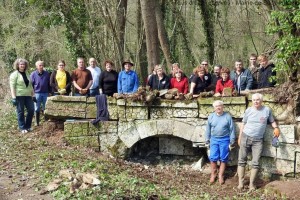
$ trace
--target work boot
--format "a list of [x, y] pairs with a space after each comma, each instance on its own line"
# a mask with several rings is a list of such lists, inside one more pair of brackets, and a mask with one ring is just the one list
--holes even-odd
[[36, 125], [39, 126], [40, 120], [40, 112], [36, 112], [35, 115], [36, 121]]
[[211, 171], [210, 184], [214, 183], [217, 176], [217, 163], [215, 162], [211, 162]]
[[245, 171], [245, 167], [240, 166], [239, 165], [237, 169], [239, 182], [238, 189], [240, 189], [240, 190], [244, 188], [244, 181]]
[[219, 170], [219, 182], [221, 185], [225, 183], [224, 177], [224, 173], [226, 168], [226, 163], [222, 162], [221, 162]]
[[255, 168], [253, 168], [251, 169], [250, 180], [249, 187], [249, 191], [255, 190], [256, 188], [254, 184], [254, 182], [257, 176], [259, 169]]

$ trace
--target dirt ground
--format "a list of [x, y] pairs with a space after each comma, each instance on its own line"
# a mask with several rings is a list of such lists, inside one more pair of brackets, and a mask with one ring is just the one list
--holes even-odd
[[[208, 184], [210, 171], [208, 163], [205, 167], [203, 171], [196, 171], [191, 169], [191, 165], [185, 163], [179, 164], [177, 160], [170, 161], [170, 165], [155, 164], [157, 165], [149, 165], [147, 161], [134, 162], [113, 158], [105, 154], [94, 152], [92, 156], [102, 156], [113, 161], [118, 166], [125, 169], [132, 168], [131, 172], [134, 176], [145, 179], [157, 185], [164, 190], [167, 191], [174, 188], [182, 194], [195, 194], [195, 197], [199, 195], [199, 199], [204, 199], [205, 195], [201, 197], [204, 193], [208, 193], [214, 197], [214, 199], [221, 199], [229, 196], [232, 197], [241, 199], [244, 195], [248, 193], [247, 189], [239, 192], [236, 188], [238, 181], [236, 174], [236, 167], [231, 167], [226, 170], [226, 181], [224, 185], [219, 185], [217, 181], [213, 186]], [[17, 173], [14, 171], [14, 167], [8, 163], [1, 163], [0, 178], [0, 200], [44, 200], [53, 199], [50, 194], [41, 195], [40, 192], [34, 190], [34, 186], [39, 180], [35, 177], [27, 177]], [[300, 193], [299, 186], [300, 181], [294, 179], [282, 181], [266, 181], [259, 179], [257, 182], [258, 190], [251, 193], [247, 196], [256, 199], [280, 199], [284, 198], [289, 199], [299, 199]], [[45, 136], [50, 143], [59, 147], [57, 144], [62, 143], [62, 137], [63, 133], [61, 130], [52, 132], [51, 136]], [[42, 135], [43, 127], [39, 127], [34, 134], [38, 134]], [[249, 178], [246, 176], [246, 184], [249, 184]], [[82, 151], [83, 154], [87, 152]]]

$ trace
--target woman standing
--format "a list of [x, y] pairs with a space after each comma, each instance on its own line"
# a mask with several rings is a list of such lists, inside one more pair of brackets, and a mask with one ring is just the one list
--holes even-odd
[[51, 73], [50, 80], [50, 85], [52, 89], [52, 92], [53, 94], [68, 95], [71, 91], [72, 80], [70, 75], [68, 71], [65, 70], [65, 65], [66, 65], [64, 60], [59, 60], [58, 63], [57, 70], [56, 70]]
[[176, 71], [171, 79], [170, 86], [171, 84], [171, 89], [173, 88], [177, 88], [179, 93], [186, 94], [187, 94], [188, 90], [188, 81], [186, 77], [183, 77], [183, 73], [180, 69]]
[[[10, 87], [12, 99], [12, 103], [16, 106], [17, 116], [19, 129], [21, 130], [21, 133], [26, 133], [31, 130], [31, 126], [34, 113], [34, 105], [32, 97], [33, 95], [33, 90], [32, 85], [29, 74], [25, 73], [28, 67], [28, 61], [24, 59], [20, 58], [14, 62], [14, 67], [15, 71], [11, 74], [9, 79], [10, 81]], [[26, 119], [25, 116], [25, 107], [27, 111]]]
[[105, 94], [108, 96], [113, 96], [114, 93], [117, 93], [117, 87], [118, 77], [118, 73], [114, 70], [113, 69], [114, 64], [112, 61], [108, 60], [107, 59], [104, 63], [105, 69], [103, 72], [101, 72], [99, 80], [99, 86], [100, 94]]
[[148, 84], [150, 87], [150, 89], [155, 90], [169, 89], [170, 87], [170, 79], [164, 72], [162, 67], [160, 65], [158, 68], [157, 66], [156, 74], [151, 76], [149, 80]]

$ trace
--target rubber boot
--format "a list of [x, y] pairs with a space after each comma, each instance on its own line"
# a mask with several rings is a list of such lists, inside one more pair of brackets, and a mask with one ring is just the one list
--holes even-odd
[[249, 190], [251, 191], [256, 189], [255, 185], [254, 184], [256, 178], [258, 173], [259, 169], [255, 168], [252, 168], [251, 171], [250, 177]]
[[210, 184], [214, 183], [217, 176], [217, 163], [215, 162], [211, 162], [211, 171]]
[[39, 126], [40, 122], [40, 112], [36, 112], [35, 115], [36, 121], [36, 125]]
[[238, 189], [240, 189], [240, 190], [244, 188], [244, 181], [245, 171], [245, 167], [240, 166], [239, 165], [237, 169], [239, 182]]
[[224, 177], [224, 173], [226, 168], [226, 163], [222, 162], [221, 162], [219, 170], [219, 182], [221, 185], [225, 183]]

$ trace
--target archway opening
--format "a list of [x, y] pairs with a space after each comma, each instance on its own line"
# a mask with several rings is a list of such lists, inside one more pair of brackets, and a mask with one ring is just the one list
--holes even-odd
[[191, 164], [197, 162], [200, 158], [207, 160], [207, 153], [205, 148], [194, 147], [192, 142], [179, 137], [176, 137], [168, 135], [160, 135], [158, 136], [154, 136], [146, 138], [140, 140], [131, 147], [127, 159], [128, 161], [141, 163], [146, 165], [171, 164]]

